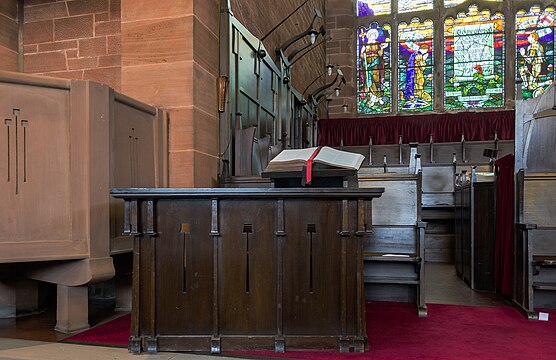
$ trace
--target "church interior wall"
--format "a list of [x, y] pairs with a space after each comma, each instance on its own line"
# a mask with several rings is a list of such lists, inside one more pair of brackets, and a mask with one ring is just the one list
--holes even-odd
[[5, 0], [0, 3], [0, 70], [14, 71], [18, 71], [18, 43], [19, 45], [18, 36], [18, 21], [17, 0]]

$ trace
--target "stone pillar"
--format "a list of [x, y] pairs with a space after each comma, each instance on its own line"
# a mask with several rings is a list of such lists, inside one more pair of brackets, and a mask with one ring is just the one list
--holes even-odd
[[168, 109], [170, 117], [169, 142], [169, 185], [173, 187], [210, 187], [216, 185], [218, 172], [218, 118], [217, 89], [216, 81], [219, 74], [219, 48], [218, 37], [219, 15], [219, 0], [189, 0], [177, 1], [169, 0], [149, 1], [121, 0], [122, 16], [122, 91], [127, 95], [150, 104]]
[[70, 333], [90, 328], [88, 321], [88, 288], [86, 285], [82, 286], [71, 286], [57, 285], [57, 321], [55, 330], [64, 333]]

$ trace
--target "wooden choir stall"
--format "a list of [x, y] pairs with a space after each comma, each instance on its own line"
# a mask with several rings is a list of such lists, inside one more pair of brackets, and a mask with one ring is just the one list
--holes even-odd
[[536, 99], [518, 102], [516, 106], [516, 199], [516, 220], [514, 248], [514, 301], [529, 319], [538, 319], [540, 309], [556, 309], [556, 158], [554, 154], [554, 141], [556, 133], [556, 96], [554, 83], [546, 91], [543, 95]]
[[69, 333], [88, 328], [88, 286], [116, 277], [116, 308], [129, 311], [131, 292], [128, 283], [131, 276], [125, 261], [126, 253], [132, 253], [132, 240], [123, 235], [123, 202], [110, 198], [110, 187], [156, 187], [165, 185], [167, 177], [167, 116], [165, 111], [137, 101], [115, 91], [107, 86], [90, 81], [58, 79], [32, 75], [0, 71], [0, 113], [5, 117], [1, 125], [3, 134], [0, 144], [0, 175], [3, 179], [0, 194], [4, 205], [0, 209], [0, 318], [12, 318], [37, 311], [39, 304], [38, 282], [56, 284], [57, 304], [57, 331]]
[[234, 349], [264, 349], [282, 352], [288, 349], [334, 349], [363, 352], [368, 348], [365, 320], [365, 298], [363, 278], [363, 239], [372, 229], [371, 219], [372, 199], [382, 196], [383, 188], [354, 189], [350, 188], [217, 188], [213, 189], [112, 189], [112, 196], [125, 200], [125, 233], [134, 236], [133, 303], [130, 348], [134, 353], [164, 351], [210, 351], [214, 353]]

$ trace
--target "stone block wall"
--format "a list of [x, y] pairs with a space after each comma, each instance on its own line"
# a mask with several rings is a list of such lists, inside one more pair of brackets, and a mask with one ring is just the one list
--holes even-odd
[[[106, 84], [127, 95], [152, 105], [168, 109], [170, 118], [169, 141], [170, 187], [209, 187], [217, 185], [218, 163], [218, 127], [217, 80], [219, 73], [219, 50], [220, 0], [24, 0], [24, 72], [73, 79], [91, 80]], [[297, 7], [301, 2], [297, 0], [266, 1], [256, 0], [231, 0], [234, 15], [257, 37], [261, 37]], [[273, 57], [275, 48], [296, 34], [306, 30], [314, 13], [314, 8], [319, 8], [325, 17], [325, 0], [311, 0], [266, 40], [265, 45]], [[324, 72], [324, 67], [327, 62], [325, 46], [323, 42], [294, 65], [291, 76], [293, 87], [302, 92], [311, 81]], [[13, 59], [11, 69], [17, 69], [17, 46], [17, 41], [10, 40], [8, 52], [0, 39], [0, 60], [6, 51]], [[17, 19], [12, 7], [18, 0], [1, 0], [0, 13], [11, 11], [12, 19]], [[307, 93], [326, 82], [324, 76], [309, 89]], [[317, 28], [325, 22], [324, 17], [315, 24]], [[291, 47], [290, 51], [304, 43], [300, 41]], [[0, 38], [4, 36], [6, 27], [1, 27]], [[11, 24], [16, 35], [17, 25]]]
[[17, 0], [2, 0], [0, 3], [0, 70], [13, 71], [18, 71], [18, 49], [19, 45], [18, 38], [18, 4]]
[[24, 13], [24, 60], [24, 72], [71, 79], [91, 80], [106, 84], [118, 90], [121, 90], [121, 53], [120, 0], [25, 0]]
[[[355, 15], [354, 17], [355, 6], [353, 1], [345, 0], [325, 0], [325, 7], [334, 11], [328, 11], [326, 17], [326, 26], [332, 38], [327, 43], [327, 49], [330, 60], [333, 64], [340, 64], [347, 83], [339, 97], [333, 98], [328, 107], [328, 114], [330, 118], [336, 118], [357, 117], [356, 98], [356, 90], [355, 86], [356, 82], [356, 41], [354, 29]], [[348, 105], [349, 110], [348, 113], [344, 113], [343, 108], [344, 103]]]

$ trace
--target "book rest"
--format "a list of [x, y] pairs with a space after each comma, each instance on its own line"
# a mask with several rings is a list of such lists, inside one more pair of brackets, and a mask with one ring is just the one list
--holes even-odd
[[301, 170], [295, 171], [286, 171], [264, 172], [260, 175], [264, 178], [270, 178], [275, 188], [311, 187], [314, 188], [328, 188], [335, 187], [354, 188], [358, 188], [357, 177], [357, 170], [349, 169], [323, 169], [313, 168], [312, 173], [312, 178], [310, 183], [306, 183], [306, 167], [304, 166]]

